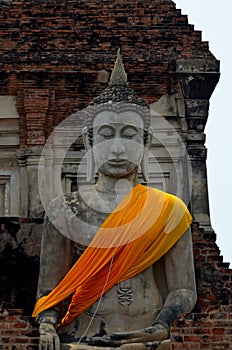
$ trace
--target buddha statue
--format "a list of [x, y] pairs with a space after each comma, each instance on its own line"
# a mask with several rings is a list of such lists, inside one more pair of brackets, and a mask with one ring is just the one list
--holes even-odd
[[[190, 230], [191, 216], [185, 204], [175, 196], [140, 183], [138, 174], [141, 173], [145, 184], [148, 178], [147, 161], [152, 135], [150, 124], [150, 109], [146, 102], [128, 87], [127, 78], [119, 51], [108, 88], [92, 101], [87, 109], [87, 125], [83, 130], [83, 139], [88, 157], [87, 179], [91, 182], [97, 172], [97, 179], [95, 183], [68, 194], [61, 198], [56, 198], [51, 202], [45, 219], [41, 252], [38, 288], [38, 299], [33, 313], [39, 324], [41, 350], [90, 349], [131, 349], [170, 349], [169, 330], [171, 321], [177, 319], [180, 314], [192, 311], [196, 301], [196, 291], [191, 234]], [[58, 220], [61, 230], [57, 229], [56, 221]]]

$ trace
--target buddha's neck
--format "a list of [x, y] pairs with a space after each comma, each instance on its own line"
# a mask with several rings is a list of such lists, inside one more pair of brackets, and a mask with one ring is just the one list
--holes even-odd
[[115, 178], [108, 176], [105, 175], [99, 172], [98, 180], [96, 186], [96, 190], [102, 193], [104, 193], [122, 195], [122, 196], [129, 192], [135, 185], [139, 183], [138, 179], [137, 178], [137, 173], [132, 174], [124, 178]]

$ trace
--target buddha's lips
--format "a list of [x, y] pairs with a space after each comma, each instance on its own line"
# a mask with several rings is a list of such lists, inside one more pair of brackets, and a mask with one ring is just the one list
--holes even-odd
[[127, 159], [121, 159], [115, 158], [117, 159], [111, 159], [107, 160], [107, 163], [111, 165], [119, 166], [121, 165], [125, 165], [129, 162], [128, 161]]

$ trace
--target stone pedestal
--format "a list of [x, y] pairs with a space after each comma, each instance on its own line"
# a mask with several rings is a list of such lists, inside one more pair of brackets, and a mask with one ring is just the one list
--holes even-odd
[[90, 346], [82, 344], [75, 344], [69, 343], [65, 344], [61, 344], [61, 350], [150, 350], [169, 350], [170, 348], [170, 341], [169, 339], [167, 340], [160, 341], [154, 342], [147, 342], [142, 344], [136, 343], [129, 344], [123, 345], [120, 347], [106, 347]]

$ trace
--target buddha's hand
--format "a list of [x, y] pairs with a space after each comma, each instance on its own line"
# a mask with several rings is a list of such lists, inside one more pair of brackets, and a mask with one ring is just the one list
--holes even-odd
[[157, 321], [153, 326], [138, 330], [129, 332], [114, 332], [110, 337], [104, 336], [102, 338], [98, 337], [92, 339], [92, 344], [100, 345], [119, 346], [124, 344], [133, 343], [138, 343], [156, 341], [160, 341], [169, 338], [169, 328], [167, 324], [162, 322]]
[[119, 340], [121, 344], [132, 343], [140, 342], [157, 341], [163, 340], [168, 338], [169, 336], [169, 329], [168, 325], [162, 322], [157, 321], [153, 326], [149, 327], [139, 330], [128, 332], [114, 332], [111, 336], [112, 339]]
[[39, 339], [39, 350], [60, 350], [60, 342], [59, 337], [53, 325], [48, 323], [41, 323], [39, 327], [40, 338]]

